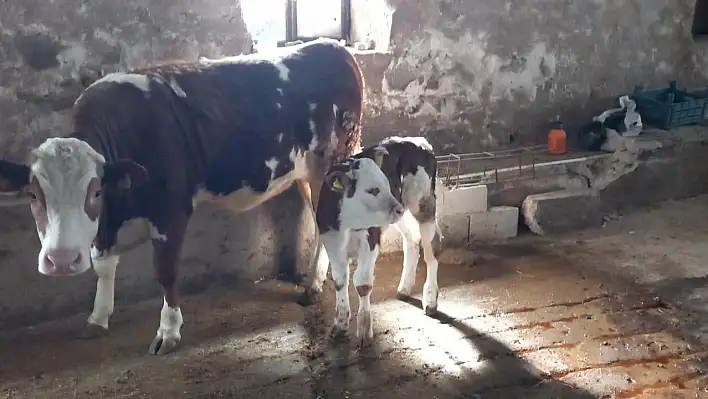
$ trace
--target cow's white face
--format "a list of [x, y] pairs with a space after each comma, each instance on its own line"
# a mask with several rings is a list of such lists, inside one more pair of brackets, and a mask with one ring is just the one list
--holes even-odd
[[390, 184], [385, 174], [372, 159], [366, 158], [351, 160], [346, 166], [347, 171], [336, 170], [328, 174], [326, 178], [327, 183], [335, 190], [343, 193], [340, 211], [340, 228], [355, 229], [362, 229], [372, 227], [381, 227], [398, 222], [404, 213], [404, 208], [391, 193]]
[[[142, 167], [130, 161], [106, 164], [104, 157], [89, 146], [86, 142], [73, 138], [50, 138], [32, 152], [32, 158], [29, 168], [0, 160], [0, 183], [4, 181], [6, 185], [0, 184], [0, 190], [5, 192], [14, 190], [23, 192], [29, 200], [41, 243], [41, 249], [38, 255], [38, 269], [40, 273], [53, 276], [81, 274], [91, 267], [90, 249], [98, 232], [99, 218], [103, 210], [105, 191], [118, 187], [121, 180], [127, 176], [140, 178], [140, 171], [146, 172]], [[24, 172], [27, 176], [18, 176]], [[10, 176], [9, 170], [15, 174]], [[8, 180], [15, 184], [7, 184]]]
[[84, 142], [73, 139], [59, 141], [51, 138], [34, 151], [34, 158], [31, 168], [30, 182], [27, 191], [42, 247], [39, 253], [38, 266], [40, 272], [49, 275], [69, 275], [83, 273], [91, 267], [89, 249], [98, 231], [99, 218], [102, 208], [102, 192], [98, 171], [105, 162], [104, 158]]

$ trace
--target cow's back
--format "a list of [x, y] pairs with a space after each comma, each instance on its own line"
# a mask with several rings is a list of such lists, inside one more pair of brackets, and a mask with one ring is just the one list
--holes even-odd
[[246, 186], [256, 191], [264, 191], [271, 181], [292, 171], [298, 158], [308, 149], [340, 160], [359, 149], [359, 127], [335, 134], [339, 139], [332, 143], [332, 132], [348, 118], [360, 124], [363, 85], [360, 71], [351, 54], [342, 46], [331, 40], [319, 40], [278, 51], [188, 64], [173, 64], [134, 70], [124, 76], [100, 80], [85, 91], [75, 105], [74, 132], [93, 146], [97, 145], [108, 159], [130, 158], [145, 166], [150, 175], [153, 193], [158, 189], [178, 195], [202, 188], [217, 194], [227, 194]]

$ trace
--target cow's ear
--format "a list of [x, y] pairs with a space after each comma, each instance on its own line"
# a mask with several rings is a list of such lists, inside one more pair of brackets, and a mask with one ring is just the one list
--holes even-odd
[[14, 193], [20, 191], [30, 183], [30, 168], [25, 165], [2, 160], [0, 160], [0, 193]]
[[126, 190], [136, 187], [148, 181], [148, 172], [143, 166], [131, 160], [126, 159], [122, 159], [115, 162], [107, 163], [104, 165], [102, 183], [105, 186]]

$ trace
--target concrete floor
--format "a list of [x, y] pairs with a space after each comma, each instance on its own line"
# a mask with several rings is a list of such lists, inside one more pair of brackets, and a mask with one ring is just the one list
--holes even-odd
[[[708, 398], [708, 223], [708, 197], [667, 203], [609, 221], [606, 227], [553, 239], [527, 236], [502, 245], [474, 247], [478, 263], [469, 265], [470, 251], [447, 251], [440, 269], [442, 295], [437, 319], [426, 317], [416, 305], [393, 300], [401, 266], [399, 257], [378, 263], [374, 308], [376, 345], [359, 352], [352, 343], [334, 345], [326, 337], [333, 315], [332, 285], [321, 308], [304, 309], [296, 304], [296, 287], [271, 281], [234, 289], [216, 288], [205, 294], [187, 298], [183, 309], [186, 322], [181, 350], [164, 358], [147, 356], [147, 348], [157, 326], [161, 300], [117, 310], [109, 337], [84, 341], [73, 338], [85, 316], [0, 334], [0, 391], [8, 398], [415, 398], [481, 398], [567, 399], [608, 397], [623, 398]], [[425, 267], [420, 267], [417, 288], [422, 286]]]

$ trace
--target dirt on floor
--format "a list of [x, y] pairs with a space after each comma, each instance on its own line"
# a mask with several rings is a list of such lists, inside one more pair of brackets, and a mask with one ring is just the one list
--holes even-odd
[[[708, 197], [667, 203], [628, 215], [612, 215], [604, 228], [554, 238], [526, 236], [501, 244], [445, 251], [438, 278], [442, 288], [438, 316], [425, 317], [418, 301], [403, 302], [393, 299], [401, 269], [401, 257], [384, 258], [377, 265], [374, 297], [375, 344], [360, 351], [354, 343], [332, 343], [327, 336], [334, 314], [333, 288], [329, 282], [322, 303], [309, 309], [296, 305], [299, 287], [273, 281], [226, 289], [221, 287], [185, 299], [183, 341], [176, 352], [159, 358], [146, 353], [157, 327], [161, 300], [116, 310], [108, 336], [89, 340], [76, 339], [86, 315], [24, 329], [0, 332], [0, 392], [8, 398], [471, 398], [577, 399], [584, 398], [708, 398], [708, 225]], [[425, 267], [421, 262], [416, 286], [418, 294], [425, 278]], [[352, 311], [356, 314], [357, 300], [352, 291]]]

